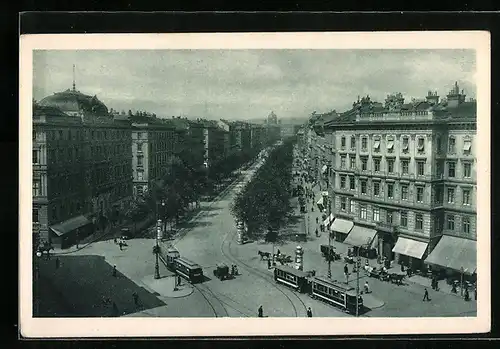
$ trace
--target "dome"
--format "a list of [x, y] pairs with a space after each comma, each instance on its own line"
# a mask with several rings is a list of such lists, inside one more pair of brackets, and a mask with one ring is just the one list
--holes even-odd
[[92, 114], [98, 116], [108, 116], [108, 108], [95, 96], [89, 96], [75, 90], [68, 90], [65, 91], [52, 94], [54, 95], [46, 97], [39, 102], [39, 105], [58, 108], [66, 114], [73, 115], [81, 113], [86, 114]]

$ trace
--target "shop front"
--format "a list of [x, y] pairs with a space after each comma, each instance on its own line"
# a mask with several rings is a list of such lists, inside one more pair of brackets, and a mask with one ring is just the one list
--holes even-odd
[[358, 255], [358, 248], [359, 250], [359, 255], [363, 257], [370, 258], [376, 258], [377, 255], [375, 245], [376, 247], [376, 239], [377, 231], [371, 228], [358, 225], [354, 225], [351, 230], [349, 234], [343, 242], [354, 247], [354, 253]]
[[339, 218], [335, 218], [333, 222], [330, 227], [331, 232], [333, 233], [334, 237], [335, 240], [341, 242], [345, 242], [344, 241], [350, 232], [354, 225], [354, 222]]
[[392, 251], [395, 255], [395, 258], [398, 263], [410, 268], [414, 271], [416, 270], [420, 270], [424, 267], [423, 262], [423, 258], [426, 252], [428, 247], [428, 243], [424, 241], [420, 241], [413, 238], [407, 237], [399, 236], [395, 245]]
[[468, 239], [447, 235], [443, 235], [435, 247], [424, 261], [427, 264], [442, 277], [449, 279], [465, 279], [469, 281], [475, 282], [477, 261], [476, 241]]
[[68, 247], [76, 243], [80, 240], [86, 237], [92, 233], [92, 223], [89, 219], [82, 215], [75, 217], [68, 220], [50, 227], [51, 233], [51, 242], [53, 246], [59, 248], [63, 249]]

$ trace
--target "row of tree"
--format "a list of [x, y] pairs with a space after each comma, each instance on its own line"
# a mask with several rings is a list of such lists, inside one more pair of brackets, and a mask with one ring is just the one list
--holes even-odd
[[279, 230], [287, 224], [289, 215], [291, 211], [290, 201], [292, 193], [291, 189], [293, 154], [293, 149], [296, 138], [290, 138], [281, 145], [272, 150], [264, 164], [258, 169], [253, 178], [243, 190], [236, 195], [231, 207], [231, 211], [236, 220], [244, 222], [248, 229], [249, 234], [255, 238], [264, 237], [266, 241], [272, 242], [276, 240]]
[[217, 194], [226, 180], [233, 178], [237, 175], [235, 171], [253, 158], [247, 154], [236, 153], [220, 161], [213, 164], [208, 168], [192, 166], [189, 161], [179, 157], [174, 158], [167, 164], [165, 174], [160, 180], [153, 182], [150, 188], [143, 196], [136, 199], [125, 213], [126, 219], [130, 222], [140, 221], [145, 219], [153, 213], [166, 222], [174, 222], [177, 224], [181, 215], [186, 211], [192, 208], [191, 205], [197, 205], [203, 195], [213, 195]]

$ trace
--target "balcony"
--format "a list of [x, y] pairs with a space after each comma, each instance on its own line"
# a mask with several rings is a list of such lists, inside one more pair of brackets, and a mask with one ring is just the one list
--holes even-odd
[[386, 222], [376, 222], [376, 229], [380, 231], [384, 231], [389, 233], [394, 234], [397, 232], [397, 227], [395, 223], [393, 222], [390, 223]]

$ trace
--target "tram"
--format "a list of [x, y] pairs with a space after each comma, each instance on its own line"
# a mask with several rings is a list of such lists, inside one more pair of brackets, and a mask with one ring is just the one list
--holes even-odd
[[170, 271], [175, 271], [175, 260], [180, 257], [180, 255], [179, 251], [172, 247], [165, 249], [161, 248], [160, 251], [160, 258], [161, 258], [163, 262]]
[[282, 266], [276, 266], [274, 270], [274, 278], [277, 283], [283, 284], [296, 290], [301, 293], [309, 292], [309, 285], [308, 278], [309, 274], [291, 267], [284, 265]]
[[[356, 314], [356, 292], [354, 287], [347, 285], [321, 277], [314, 277], [311, 281], [311, 290], [310, 294], [312, 298], [321, 300], [327, 303], [332, 304], [352, 314]], [[359, 313], [363, 308], [363, 300], [361, 296], [359, 296], [358, 307]]]
[[198, 264], [191, 261], [183, 257], [178, 257], [180, 258], [175, 258], [174, 263], [175, 272], [192, 283], [196, 283], [203, 280], [203, 272], [202, 267]]

